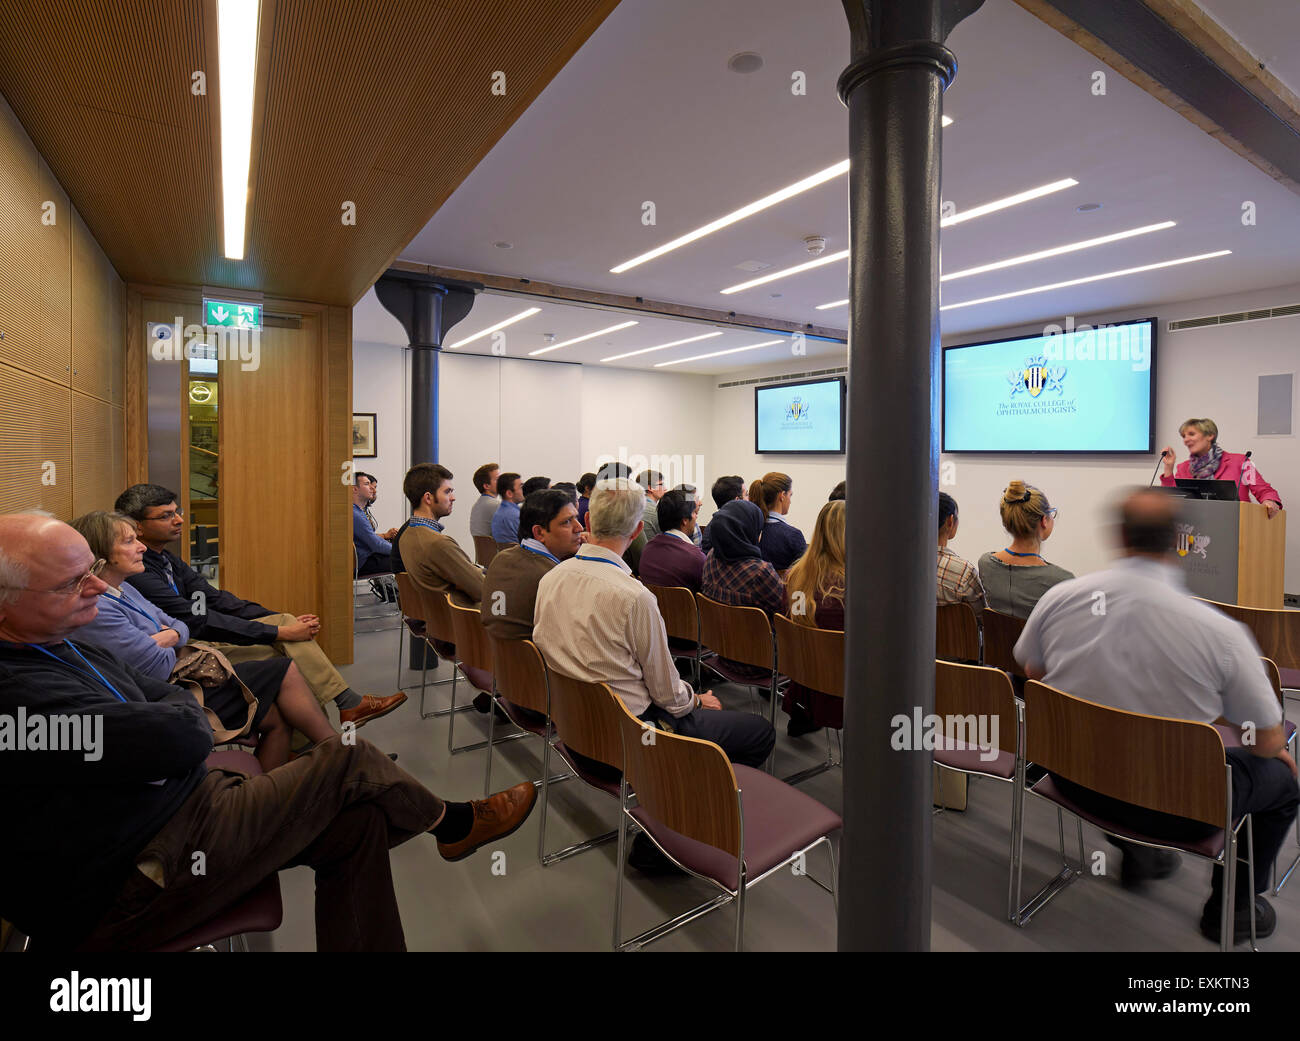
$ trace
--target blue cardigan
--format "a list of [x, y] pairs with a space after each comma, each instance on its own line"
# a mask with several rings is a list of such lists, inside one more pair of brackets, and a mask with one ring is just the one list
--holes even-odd
[[174, 649], [161, 647], [150, 637], [164, 628], [173, 628], [180, 635], [177, 646], [188, 644], [190, 638], [188, 626], [160, 610], [128, 583], [123, 583], [120, 599], [109, 592], [101, 594], [98, 602], [99, 612], [93, 621], [77, 630], [74, 639], [97, 645], [115, 657], [152, 678], [167, 681], [177, 659]]

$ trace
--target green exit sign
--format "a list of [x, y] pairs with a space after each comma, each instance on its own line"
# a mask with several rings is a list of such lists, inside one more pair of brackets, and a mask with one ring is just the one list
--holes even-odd
[[205, 298], [203, 302], [204, 308], [204, 324], [208, 327], [224, 327], [260, 329], [262, 325], [262, 305]]

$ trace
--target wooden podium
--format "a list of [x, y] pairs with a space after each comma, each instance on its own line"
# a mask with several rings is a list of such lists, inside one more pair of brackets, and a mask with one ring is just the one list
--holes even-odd
[[1182, 567], [1189, 592], [1205, 599], [1257, 608], [1279, 609], [1283, 608], [1286, 532], [1286, 511], [1281, 512], [1269, 520], [1265, 507], [1255, 503], [1210, 501], [1190, 499], [1181, 503], [1175, 561]]

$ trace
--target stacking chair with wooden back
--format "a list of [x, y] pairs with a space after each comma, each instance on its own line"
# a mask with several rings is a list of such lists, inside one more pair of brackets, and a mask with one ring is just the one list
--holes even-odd
[[[619, 799], [619, 781], [613, 778], [613, 773], [622, 774], [624, 760], [618, 710], [613, 701], [621, 702], [606, 684], [586, 682], [563, 675], [547, 663], [551, 721], [557, 737], [553, 747], [579, 779], [612, 799]], [[613, 840], [618, 837], [618, 830], [613, 830], [591, 839], [582, 841], [551, 853], [542, 852], [541, 863], [545, 866]], [[610, 768], [607, 777], [594, 773], [588, 765], [573, 758], [573, 752]], [[546, 807], [544, 803], [541, 827], [543, 844], [546, 824]]]
[[[427, 621], [428, 610], [421, 592], [407, 572], [400, 572], [395, 575], [398, 590], [399, 604], [404, 623], [399, 633], [398, 662], [398, 689], [405, 689], [401, 683], [403, 661], [402, 652], [403, 636], [409, 631], [413, 647], [419, 641], [421, 649], [420, 717], [424, 719], [449, 714], [452, 708], [438, 709], [429, 713], [425, 713], [425, 701], [428, 661], [431, 653], [437, 661], [442, 658], [429, 640]], [[456, 675], [453, 662], [452, 677], [433, 681], [432, 686], [438, 686], [450, 683], [455, 684]]]
[[[791, 863], [836, 898], [836, 868], [829, 835], [842, 827], [841, 817], [817, 801], [762, 771], [730, 763], [721, 748], [712, 742], [661, 732], [633, 717], [621, 700], [612, 695], [619, 718], [626, 769], [620, 793], [621, 806], [614, 928], [615, 950], [639, 949], [695, 919], [734, 900], [736, 904], [735, 951], [742, 950], [745, 898], [748, 888]], [[628, 831], [631, 824], [639, 825], [655, 845], [678, 866], [722, 891], [718, 896], [625, 942], [621, 940], [624, 863]], [[805, 854], [824, 843], [830, 859], [830, 885], [821, 882], [803, 868]]]
[[778, 690], [785, 680], [778, 670], [777, 650], [771, 622], [763, 610], [756, 607], [725, 605], [697, 592], [700, 626], [700, 641], [721, 658], [769, 670], [770, 679], [745, 679], [716, 658], [707, 664], [725, 680], [749, 687], [754, 690], [767, 690], [770, 698], [769, 721], [774, 726]]
[[[1081, 822], [1079, 829], [1079, 866], [1067, 862], [1059, 813], [1064, 810], [1109, 834], [1139, 845], [1188, 853], [1219, 865], [1224, 871], [1220, 950], [1228, 951], [1233, 943], [1237, 857], [1240, 829], [1245, 825], [1249, 878], [1255, 878], [1252, 824], [1248, 814], [1235, 821], [1232, 816], [1232, 766], [1226, 759], [1223, 738], [1213, 725], [1151, 716], [1096, 704], [1031, 680], [1025, 690], [1025, 759], [1051, 771], [1028, 790], [1057, 805], [1063, 870], [1027, 902], [1021, 905], [1021, 881], [1024, 828], [1022, 811], [1016, 842], [1015, 922], [1023, 927], [1047, 903], [1084, 872]], [[1220, 829], [1204, 840], [1156, 840], [1078, 806], [1058, 788], [1051, 774], [1057, 774], [1084, 788], [1146, 809], [1198, 821]], [[1256, 947], [1254, 900], [1250, 900], [1251, 946]]]
[[983, 664], [1023, 677], [1023, 670], [1014, 657], [1013, 650], [1025, 626], [1026, 621], [988, 608], [982, 613]]
[[1246, 625], [1251, 631], [1264, 656], [1277, 664], [1282, 690], [1300, 695], [1300, 612], [1292, 610], [1256, 608], [1205, 600], [1205, 602]]
[[646, 584], [646, 588], [654, 594], [669, 638], [689, 642], [693, 647], [674, 646], [670, 641], [669, 648], [673, 659], [683, 658], [691, 661], [694, 687], [698, 692], [700, 685], [700, 660], [714, 656], [713, 652], [700, 642], [700, 629], [699, 612], [693, 592], [685, 587], [668, 587]]
[[936, 658], [979, 664], [981, 659], [980, 632], [975, 613], [970, 604], [964, 603], [938, 605], [936, 619]]
[[[1017, 830], [1023, 806], [1025, 760], [1023, 753], [1023, 706], [1015, 698], [1011, 682], [1005, 672], [997, 668], [936, 660], [935, 714], [944, 721], [944, 732], [934, 753], [936, 776], [941, 786], [944, 770], [992, 778], [1012, 784], [1009, 873], [1007, 897], [1009, 919], [1015, 919], [1014, 890], [1017, 866]], [[990, 734], [990, 748], [979, 748], [978, 721], [997, 719], [996, 746]], [[950, 728], [948, 721], [957, 721], [959, 726]], [[954, 731], [965, 728], [965, 737]], [[941, 791], [936, 802], [943, 805]]]
[[[495, 683], [492, 651], [487, 632], [483, 627], [479, 608], [457, 604], [447, 593], [428, 598], [440, 601], [451, 627], [451, 631], [456, 650], [457, 667], [470, 685], [495, 701]], [[488, 747], [494, 739], [495, 711], [491, 705], [488, 712], [489, 739], [457, 747], [454, 742], [456, 691], [453, 685], [448, 737], [448, 750], [452, 755]], [[521, 730], [501, 740], [510, 740], [524, 736]], [[490, 772], [490, 754], [488, 767]]]
[[[844, 698], [844, 633], [839, 630], [829, 630], [800, 625], [779, 614], [774, 620], [778, 659], [783, 673], [795, 684], [830, 697]], [[829, 727], [826, 727], [827, 757], [823, 763], [786, 777], [785, 783], [793, 785], [841, 764], [834, 759]]]
[[475, 552], [475, 563], [485, 568], [490, 564], [493, 558], [502, 547], [490, 536], [472, 535]]

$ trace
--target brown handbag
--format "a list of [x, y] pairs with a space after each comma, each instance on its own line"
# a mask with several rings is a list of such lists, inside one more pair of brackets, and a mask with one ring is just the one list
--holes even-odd
[[[176, 649], [176, 663], [170, 675], [170, 682], [184, 687], [192, 693], [205, 714], [213, 732], [214, 743], [228, 742], [246, 733], [252, 724], [257, 708], [256, 699], [250, 689], [239, 679], [227, 657], [215, 648], [203, 643], [190, 643]], [[242, 726], [237, 729], [226, 729], [214, 710], [205, 705], [204, 692], [221, 688], [232, 680], [238, 683], [247, 705], [247, 713]]]

